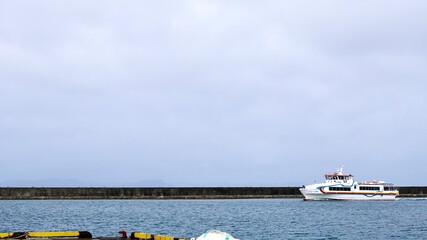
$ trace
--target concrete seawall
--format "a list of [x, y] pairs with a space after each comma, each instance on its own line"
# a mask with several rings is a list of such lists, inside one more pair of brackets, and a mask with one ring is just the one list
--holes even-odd
[[11, 187], [7, 188], [0, 188], [0, 199], [223, 199], [246, 198], [293, 198], [302, 197], [297, 187], [167, 187], [161, 188], [157, 187], [153, 188], [147, 187], [140, 188], [136, 187], [99, 187], [53, 188], [36, 187], [32, 188], [20, 188]]
[[[14, 200], [27, 199], [234, 199], [257, 198], [303, 198], [297, 187], [167, 187], [161, 188], [155, 187], [151, 188], [147, 187], [140, 188], [136, 187], [0, 187], [0, 200], [5, 200], [10, 199]], [[427, 187], [414, 186], [412, 187], [399, 187], [400, 197], [427, 197]]]
[[425, 186], [406, 186], [402, 187], [398, 187], [400, 195], [398, 196], [401, 197], [427, 197], [427, 187]]

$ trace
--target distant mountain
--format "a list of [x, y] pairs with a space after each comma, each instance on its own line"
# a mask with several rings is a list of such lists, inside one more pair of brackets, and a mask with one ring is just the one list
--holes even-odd
[[53, 178], [51, 179], [29, 180], [9, 180], [0, 182], [0, 187], [172, 187], [173, 185], [159, 179], [146, 180], [137, 182], [124, 183], [102, 182], [85, 182], [75, 179], [59, 179]]
[[0, 181], [0, 186], [5, 187], [69, 187], [86, 186], [86, 184], [85, 183], [75, 179], [41, 179], [39, 180], [9, 180], [1, 182]]

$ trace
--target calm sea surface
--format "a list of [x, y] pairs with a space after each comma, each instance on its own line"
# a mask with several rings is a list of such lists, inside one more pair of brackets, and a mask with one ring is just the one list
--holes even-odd
[[95, 236], [117, 236], [118, 229], [123, 228], [129, 232], [138, 231], [173, 235], [179, 237], [197, 237], [207, 230], [214, 229], [225, 231], [242, 240], [281, 239], [427, 239], [427, 199], [401, 199], [392, 202], [336, 201], [303, 201], [299, 199], [265, 199], [260, 200], [72, 200], [0, 201], [0, 232], [9, 231], [85, 230], [90, 232]]

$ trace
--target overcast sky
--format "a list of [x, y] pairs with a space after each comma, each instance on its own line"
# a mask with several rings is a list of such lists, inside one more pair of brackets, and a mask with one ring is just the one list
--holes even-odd
[[427, 185], [427, 1], [144, 1], [11, 1], [0, 1], [0, 159], [1, 167], [0, 182], [12, 180], [71, 179], [103, 185], [159, 180], [178, 186], [281, 186], [309, 184], [344, 164], [344, 171], [356, 175], [356, 180], [385, 180], [400, 185]]

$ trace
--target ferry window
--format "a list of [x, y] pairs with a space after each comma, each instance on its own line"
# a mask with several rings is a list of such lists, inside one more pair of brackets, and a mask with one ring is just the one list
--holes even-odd
[[384, 187], [384, 191], [396, 191], [397, 189], [397, 187]]
[[329, 190], [332, 191], [351, 191], [351, 188], [337, 187], [329, 187]]
[[378, 187], [374, 187], [360, 186], [360, 188], [359, 186], [360, 190], [367, 190], [374, 191], [378, 191], [381, 189]]

